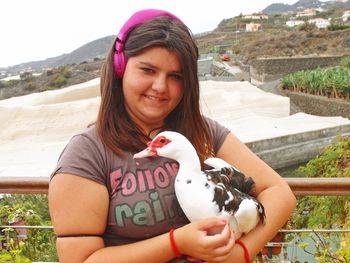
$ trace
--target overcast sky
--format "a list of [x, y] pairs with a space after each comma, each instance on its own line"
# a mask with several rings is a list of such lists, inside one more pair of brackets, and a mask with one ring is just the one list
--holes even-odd
[[110, 35], [116, 35], [125, 20], [137, 10], [148, 8], [164, 9], [175, 14], [186, 23], [193, 33], [198, 33], [215, 29], [222, 19], [236, 16], [241, 13], [248, 14], [260, 11], [272, 3], [294, 4], [297, 0], [220, 0], [205, 1], [189, 0], [128, 0], [124, 1], [118, 0], [1, 0], [0, 29], [1, 38], [0, 43], [0, 68], [25, 62], [40, 60], [70, 52], [91, 41]]

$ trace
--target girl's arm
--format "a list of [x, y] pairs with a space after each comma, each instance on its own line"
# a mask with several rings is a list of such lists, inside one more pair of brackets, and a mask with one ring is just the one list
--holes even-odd
[[[296, 205], [296, 199], [290, 188], [283, 178], [280, 177], [276, 172], [260, 159], [246, 146], [236, 137], [230, 133], [226, 138], [217, 155], [217, 157], [221, 158], [234, 166], [247, 176], [252, 177], [256, 184], [256, 189], [257, 199], [265, 206], [266, 220], [266, 225], [259, 224], [257, 228], [241, 238], [245, 244], [251, 256], [255, 256], [263, 248], [265, 244], [273, 238], [278, 231], [288, 220]], [[226, 262], [244, 262], [244, 255], [242, 247], [237, 244], [233, 248], [230, 259]]]
[[[102, 236], [106, 228], [109, 202], [109, 196], [105, 186], [79, 176], [68, 174], [57, 174], [50, 183], [49, 192], [49, 202], [51, 218], [56, 234], [60, 236], [64, 235], [68, 236], [77, 235], [77, 237], [58, 237], [56, 243], [58, 255], [61, 263], [70, 262], [159, 262], [163, 263], [170, 260], [175, 257], [174, 252], [170, 243], [169, 233], [164, 234], [145, 240], [126, 245], [105, 247]], [[227, 259], [234, 245], [234, 236], [226, 222], [216, 218], [208, 219], [189, 224], [175, 230], [174, 235], [174, 239], [177, 247], [180, 253], [208, 261], [217, 262]], [[224, 229], [221, 234], [213, 236], [207, 236], [207, 230], [218, 227], [219, 226]]]

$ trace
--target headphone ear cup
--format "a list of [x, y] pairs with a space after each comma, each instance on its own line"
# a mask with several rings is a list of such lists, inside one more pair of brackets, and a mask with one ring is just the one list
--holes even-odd
[[114, 70], [116, 77], [121, 78], [122, 78], [125, 70], [126, 64], [126, 58], [124, 52], [120, 52], [116, 51], [114, 53]]

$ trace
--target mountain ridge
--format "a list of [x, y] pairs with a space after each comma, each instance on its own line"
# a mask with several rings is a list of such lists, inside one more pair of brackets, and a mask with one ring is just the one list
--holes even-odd
[[17, 72], [29, 70], [41, 70], [45, 68], [52, 68], [74, 63], [78, 64], [83, 62], [92, 60], [97, 57], [97, 58], [101, 58], [106, 56], [106, 54], [110, 48], [115, 37], [114, 35], [110, 35], [105, 37], [94, 40], [74, 50], [70, 53], [64, 54], [57, 56], [48, 58], [44, 60], [26, 62], [3, 68], [0, 68], [0, 70], [4, 70], [8, 72]]
[[324, 8], [328, 9], [336, 7], [346, 6], [349, 0], [341, 1], [337, 1], [333, 0], [324, 2], [322, 2], [318, 0], [300, 0], [295, 3], [291, 5], [287, 4], [279, 3], [274, 3], [268, 6], [261, 11], [263, 13], [270, 15], [281, 13], [294, 12], [300, 11], [309, 8]]

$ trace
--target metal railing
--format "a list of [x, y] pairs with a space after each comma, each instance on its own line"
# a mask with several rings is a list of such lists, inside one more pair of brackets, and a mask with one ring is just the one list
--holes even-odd
[[[314, 195], [331, 196], [350, 196], [350, 178], [284, 178], [291, 188], [293, 192], [296, 196], [310, 196]], [[48, 194], [49, 178], [33, 177], [0, 177], [0, 193], [7, 194]]]
[[[284, 178], [296, 196], [350, 196], [350, 178]], [[33, 177], [0, 177], [0, 194], [47, 194], [49, 186], [49, 178]], [[281, 251], [276, 254], [273, 254], [274, 248], [280, 251], [288, 249], [288, 247], [295, 247], [295, 241], [290, 241], [282, 240], [280, 241], [272, 241], [267, 243], [265, 247], [266, 252], [265, 256], [260, 255], [266, 260], [262, 262], [270, 262], [268, 259], [273, 257], [273, 255], [282, 255]], [[350, 229], [282, 229], [278, 232], [281, 233], [296, 235], [308, 233], [333, 234], [350, 234]], [[0, 228], [25, 229], [39, 229], [53, 231], [53, 226], [0, 226]], [[283, 261], [287, 263], [291, 261]]]

